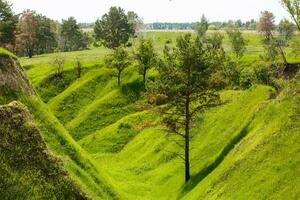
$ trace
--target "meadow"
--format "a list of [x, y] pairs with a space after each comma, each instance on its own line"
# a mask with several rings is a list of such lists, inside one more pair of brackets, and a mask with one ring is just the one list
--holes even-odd
[[[38, 95], [38, 96], [19, 95], [19, 100], [29, 107], [35, 118], [51, 151], [62, 157], [71, 176], [92, 199], [192, 199], [271, 199], [297, 199], [300, 194], [299, 165], [300, 159], [298, 142], [299, 138], [299, 81], [282, 80], [286, 86], [280, 93], [270, 86], [262, 85], [254, 85], [247, 89], [227, 89], [220, 92], [222, 102], [220, 106], [210, 109], [204, 114], [197, 116], [197, 121], [192, 130], [191, 151], [191, 171], [192, 177], [188, 184], [184, 184], [183, 162], [174, 152], [178, 152], [178, 147], [166, 134], [155, 107], [147, 107], [147, 101], [143, 94], [140, 77], [134, 64], [124, 71], [122, 86], [117, 88], [116, 79], [104, 63], [104, 58], [111, 51], [103, 47], [91, 47], [87, 50], [74, 52], [46, 54], [35, 56], [31, 59], [23, 57], [19, 59]], [[245, 67], [255, 67], [255, 63], [260, 61], [260, 55], [263, 51], [260, 34], [246, 32], [242, 35], [247, 39], [247, 51], [241, 61]], [[175, 44], [176, 38], [185, 32], [145, 32], [144, 37], [152, 39], [157, 52], [161, 54], [166, 42]], [[62, 79], [56, 80], [53, 76], [55, 69], [51, 64], [57, 54], [63, 54], [67, 60]], [[84, 71], [79, 79], [75, 74], [74, 66], [75, 59], [81, 59]], [[224, 39], [224, 47], [228, 55], [232, 54], [228, 39], [225, 34]], [[288, 49], [287, 53], [289, 62], [300, 62]], [[158, 74], [154, 68], [147, 76], [154, 77]]]

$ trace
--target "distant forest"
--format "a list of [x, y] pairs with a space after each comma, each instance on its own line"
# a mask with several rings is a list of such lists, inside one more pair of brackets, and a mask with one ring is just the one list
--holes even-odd
[[[146, 29], [153, 30], [191, 30], [195, 28], [196, 22], [188, 23], [178, 23], [160, 22], [156, 22], [154, 23], [148, 23], [144, 25], [145, 30]], [[209, 23], [209, 25], [208, 29], [211, 30], [220, 30], [224, 29], [229, 26], [227, 25], [234, 24], [240, 29], [243, 30], [256, 30], [256, 20], [252, 19], [252, 20], [244, 22], [240, 20], [230, 20], [227, 22], [213, 22]], [[92, 28], [94, 27], [94, 23], [79, 23], [80, 28]]]

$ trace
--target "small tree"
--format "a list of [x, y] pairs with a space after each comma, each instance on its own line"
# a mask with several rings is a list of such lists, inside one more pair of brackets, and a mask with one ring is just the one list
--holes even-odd
[[75, 69], [77, 78], [80, 78], [81, 76], [82, 70], [82, 66], [81, 62], [79, 58], [76, 58], [75, 61]]
[[207, 39], [203, 42], [207, 42], [206, 43], [211, 45], [212, 49], [213, 49], [217, 50], [222, 48], [224, 36], [219, 32], [215, 32], [211, 34], [206, 38]]
[[288, 46], [288, 42], [291, 40], [295, 33], [295, 28], [294, 24], [292, 24], [289, 20], [285, 19], [284, 19], [282, 20], [281, 20], [278, 26], [279, 40], [281, 46], [284, 47]]
[[115, 49], [121, 46], [126, 44], [131, 36], [134, 35], [134, 29], [133, 25], [129, 23], [128, 18], [129, 17], [125, 14], [124, 10], [119, 7], [111, 7], [108, 13], [102, 16], [101, 21], [100, 19], [96, 21], [94, 29], [96, 39], [100, 40], [107, 48]]
[[291, 17], [296, 25], [297, 25], [297, 27], [300, 31], [300, 1], [298, 0], [281, 0], [283, 6], [288, 12], [291, 16]]
[[202, 16], [201, 21], [196, 23], [194, 28], [199, 37], [202, 38], [204, 37], [208, 29], [209, 25], [207, 18], [203, 15]]
[[106, 59], [106, 63], [109, 67], [114, 69], [116, 72], [115, 76], [116, 75], [118, 79], [118, 86], [122, 85], [121, 84], [121, 73], [131, 64], [129, 55], [127, 51], [124, 48], [120, 47], [116, 49], [115, 49], [113, 53], [109, 55]]
[[266, 11], [262, 12], [261, 11], [261, 16], [258, 23], [257, 24], [257, 31], [263, 34], [264, 38], [263, 42], [266, 50], [267, 52], [278, 53], [280, 54], [283, 60], [285, 65], [289, 64], [288, 63], [284, 52], [281, 45], [277, 38], [276, 39], [274, 35], [275, 25], [275, 17], [273, 14], [273, 13]]
[[141, 37], [138, 42], [135, 53], [135, 57], [139, 64], [139, 73], [142, 74], [143, 78], [143, 82], [145, 87], [146, 87], [146, 81], [147, 71], [154, 66], [156, 59], [156, 55], [152, 41], [150, 39], [146, 39], [142, 37]]
[[184, 148], [184, 154], [183, 158], [185, 163], [185, 181], [187, 182], [190, 178], [190, 129], [197, 113], [204, 111], [205, 108], [218, 104], [218, 96], [210, 86], [209, 83], [210, 78], [214, 71], [211, 55], [211, 47], [202, 43], [199, 37], [194, 39], [191, 34], [187, 34], [178, 38], [176, 47], [173, 49], [166, 47], [164, 51], [164, 59], [159, 68], [159, 78], [156, 86], [158, 94], [161, 94], [166, 96], [168, 100], [168, 104], [162, 108], [164, 119], [163, 121], [170, 135], [176, 135], [180, 137], [184, 140], [184, 144], [178, 144]]
[[65, 63], [66, 61], [65, 57], [61, 54], [57, 54], [52, 62], [52, 66], [54, 66], [55, 70], [55, 75], [57, 78], [61, 78], [63, 74], [64, 68]]
[[246, 50], [246, 42], [241, 32], [238, 28], [234, 27], [231, 27], [226, 30], [226, 34], [227, 33], [231, 46], [231, 47], [237, 58], [242, 58]]
[[61, 34], [60, 48], [64, 51], [72, 51], [86, 49], [89, 43], [89, 39], [87, 35], [81, 31], [79, 26], [75, 18], [74, 17], [70, 17], [66, 20], [63, 20], [62, 23], [61, 27], [61, 31], [60, 36]]
[[32, 58], [35, 52], [34, 51], [36, 47], [37, 43], [37, 36], [38, 22], [36, 17], [36, 13], [33, 11], [27, 10], [22, 13], [19, 19], [18, 26], [18, 32], [16, 36], [16, 44], [18, 49], [22, 51], [24, 50], [29, 58]]

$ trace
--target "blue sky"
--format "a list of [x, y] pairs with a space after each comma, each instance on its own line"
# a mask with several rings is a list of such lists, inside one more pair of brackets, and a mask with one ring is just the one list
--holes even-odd
[[69, 16], [73, 16], [80, 22], [92, 22], [103, 15], [112, 6], [120, 6], [126, 10], [132, 10], [138, 13], [143, 18], [146, 23], [153, 22], [193, 22], [199, 20], [204, 13], [210, 21], [226, 21], [230, 19], [242, 19], [243, 21], [258, 18], [261, 11], [267, 10], [273, 12], [276, 17], [276, 21], [289, 16], [282, 7], [279, 0], [7, 0], [14, 5], [13, 6], [15, 12], [20, 12], [26, 9], [31, 9], [43, 14], [53, 19], [59, 20], [68, 18]]

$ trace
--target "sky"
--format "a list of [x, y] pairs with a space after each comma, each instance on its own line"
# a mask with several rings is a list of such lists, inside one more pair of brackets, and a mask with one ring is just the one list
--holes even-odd
[[289, 16], [282, 7], [279, 0], [9, 0], [7, 1], [13, 4], [13, 10], [17, 13], [19, 13], [26, 9], [36, 10], [37, 12], [56, 20], [66, 19], [70, 16], [74, 16], [78, 22], [93, 22], [107, 12], [111, 6], [119, 6], [123, 8], [127, 11], [134, 11], [141, 17], [142, 17], [145, 23], [160, 22], [192, 22], [199, 21], [203, 13], [211, 22], [216, 21], [223, 21], [240, 19], [244, 21], [252, 19], [258, 19], [261, 11], [267, 10], [272, 12], [275, 14], [277, 23], [284, 17], [288, 18]]

